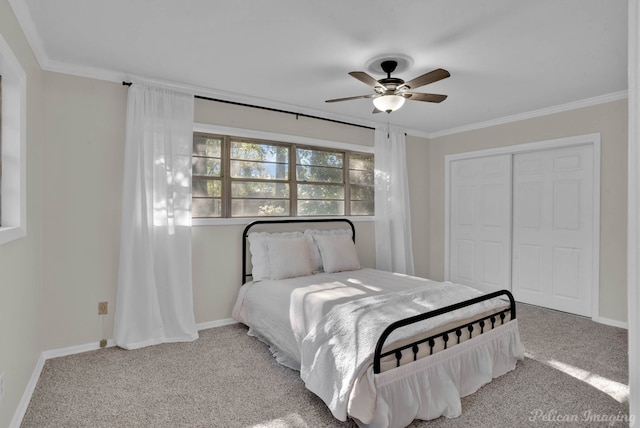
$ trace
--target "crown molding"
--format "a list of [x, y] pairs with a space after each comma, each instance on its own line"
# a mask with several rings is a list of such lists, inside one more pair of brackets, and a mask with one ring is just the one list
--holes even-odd
[[17, 20], [41, 68], [44, 69], [45, 65], [49, 63], [49, 59], [45, 49], [43, 41], [33, 21], [29, 10], [26, 4], [25, 0], [7, 0], [13, 10]]
[[534, 118], [596, 105], [628, 98], [628, 90], [627, 90], [612, 93], [554, 106], [499, 118], [467, 125], [446, 130], [430, 133], [429, 138], [434, 138], [495, 126]]

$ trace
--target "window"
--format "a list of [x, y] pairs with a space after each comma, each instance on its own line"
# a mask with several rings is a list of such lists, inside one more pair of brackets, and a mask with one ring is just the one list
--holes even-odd
[[231, 208], [229, 217], [278, 216], [291, 216], [289, 172], [289, 147], [285, 145], [266, 143], [234, 138], [230, 138], [230, 180], [231, 189], [230, 194]]
[[193, 164], [192, 177], [192, 217], [222, 217], [222, 172], [221, 168], [222, 150], [222, 138], [202, 136], [194, 136], [193, 151], [192, 160]]
[[26, 74], [15, 56], [2, 36], [0, 35], [0, 103], [0, 163], [1, 167], [0, 188], [0, 244], [24, 237], [26, 233]]
[[374, 214], [373, 154], [246, 138], [199, 133], [195, 133], [193, 147], [193, 189], [192, 218], [307, 216], [366, 216]]

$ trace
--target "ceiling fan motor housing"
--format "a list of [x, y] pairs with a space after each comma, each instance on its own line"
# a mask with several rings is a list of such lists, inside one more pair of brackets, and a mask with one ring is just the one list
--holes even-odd
[[380, 65], [384, 72], [387, 73], [387, 77], [379, 80], [378, 81], [386, 90], [377, 91], [379, 92], [377, 93], [390, 95], [395, 94], [396, 90], [404, 84], [404, 80], [397, 78], [392, 78], [391, 73], [395, 70], [397, 66], [397, 62], [393, 60], [386, 60], [388, 61], [383, 61]]

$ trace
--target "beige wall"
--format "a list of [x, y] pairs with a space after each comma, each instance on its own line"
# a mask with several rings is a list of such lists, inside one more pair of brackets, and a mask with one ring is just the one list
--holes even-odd
[[41, 170], [42, 154], [42, 73], [7, 0], [0, 0], [0, 33], [7, 43], [21, 64], [27, 75], [27, 236], [0, 246], [0, 372], [4, 372], [5, 382], [5, 394], [0, 404], [0, 426], [5, 427], [9, 425], [35, 367], [41, 350], [40, 344], [39, 315], [42, 279], [42, 261], [41, 252], [42, 232], [41, 182], [43, 178]]
[[[43, 201], [44, 253], [44, 274], [42, 336], [43, 351], [98, 341], [103, 338], [111, 339], [118, 268], [127, 90], [122, 85], [44, 71], [45, 94], [44, 99], [45, 123]], [[110, 314], [104, 320], [97, 314], [98, 301], [108, 301]]]
[[431, 140], [429, 156], [430, 186], [429, 194], [430, 269], [431, 278], [442, 281], [444, 274], [444, 156], [451, 154], [599, 132], [601, 136], [601, 153], [600, 278], [600, 316], [622, 322], [627, 320], [626, 262], [627, 216], [627, 100], [622, 100], [589, 107], [437, 138]]
[[429, 209], [429, 170], [425, 167], [428, 163], [429, 155], [429, 140], [417, 137], [407, 136], [406, 141], [406, 152], [411, 211], [412, 241], [415, 270], [415, 275], [426, 278], [430, 278], [430, 266], [429, 262], [430, 256]]

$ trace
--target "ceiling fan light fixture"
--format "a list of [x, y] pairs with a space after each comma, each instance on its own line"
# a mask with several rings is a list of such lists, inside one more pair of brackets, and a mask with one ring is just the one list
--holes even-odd
[[373, 98], [373, 104], [378, 110], [383, 111], [389, 113], [397, 110], [402, 107], [405, 101], [405, 98], [399, 95], [384, 95], [379, 97]]

